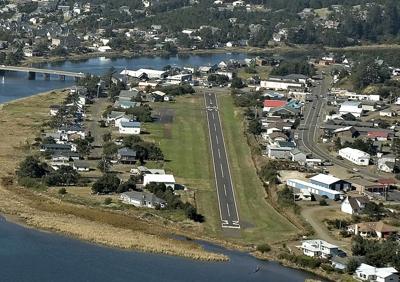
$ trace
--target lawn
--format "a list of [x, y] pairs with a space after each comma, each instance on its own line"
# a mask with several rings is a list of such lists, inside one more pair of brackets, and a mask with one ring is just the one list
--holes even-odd
[[[203, 96], [198, 96], [191, 96], [179, 97], [175, 103], [159, 103], [153, 105], [154, 113], [168, 113], [169, 119], [173, 116], [172, 122], [147, 124], [146, 128], [150, 134], [145, 138], [159, 144], [164, 153], [167, 160], [163, 168], [174, 173], [178, 181], [195, 191], [195, 198], [198, 209], [206, 218], [205, 228], [211, 236], [221, 235], [220, 222], [209, 144], [209, 139], [205, 113], [203, 107]], [[231, 168], [234, 185], [238, 202], [239, 214], [242, 226], [241, 238], [235, 239], [247, 243], [274, 242], [283, 240], [294, 234], [297, 229], [271, 207], [264, 199], [264, 193], [262, 185], [256, 173], [250, 154], [250, 150], [243, 135], [242, 116], [234, 107], [229, 95], [219, 97], [224, 132]]]
[[220, 95], [218, 98], [222, 123], [230, 164], [239, 211], [240, 220], [242, 227], [242, 237], [246, 242], [257, 243], [265, 241], [271, 242], [284, 240], [295, 234], [296, 229], [293, 225], [270, 206], [264, 198], [265, 194], [262, 184], [258, 177], [253, 163], [251, 157], [250, 150], [243, 133], [243, 116], [240, 110], [234, 107], [231, 96], [227, 95]]
[[219, 229], [219, 216], [216, 193], [214, 185], [213, 174], [210, 155], [208, 138], [208, 130], [206, 126], [206, 118], [202, 96], [192, 96], [178, 97], [175, 103], [156, 103], [152, 105], [155, 114], [161, 113], [168, 115], [172, 122], [145, 124], [150, 134], [144, 138], [155, 142], [160, 146], [165, 156], [166, 160], [164, 167], [167, 171], [173, 173], [178, 182], [187, 186], [190, 190], [194, 190], [195, 199], [196, 205], [200, 213], [206, 217], [205, 227], [207, 231], [214, 235]]

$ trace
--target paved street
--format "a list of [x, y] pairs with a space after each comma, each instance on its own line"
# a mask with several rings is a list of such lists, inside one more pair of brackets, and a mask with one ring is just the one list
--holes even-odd
[[364, 169], [358, 167], [345, 160], [339, 160], [331, 155], [318, 144], [318, 137], [319, 139], [318, 131], [324, 115], [323, 110], [325, 106], [327, 94], [330, 83], [330, 79], [326, 78], [313, 89], [312, 95], [313, 101], [306, 103], [303, 115], [304, 115], [304, 119], [301, 123], [298, 143], [300, 147], [313, 154], [317, 158], [324, 160], [328, 160], [334, 164], [349, 170], [353, 170], [356, 166], [358, 170], [357, 174], [365, 177], [376, 178], [376, 174]]
[[221, 222], [223, 228], [240, 228], [239, 219], [235, 198], [234, 190], [231, 177], [230, 170], [225, 147], [223, 133], [218, 110], [218, 102], [215, 93], [204, 93], [205, 104], [210, 140], [214, 169], [219, 206]]

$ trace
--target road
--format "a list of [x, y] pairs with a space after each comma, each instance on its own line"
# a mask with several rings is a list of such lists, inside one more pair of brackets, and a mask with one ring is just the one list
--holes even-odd
[[51, 75], [56, 75], [72, 77], [77, 78], [84, 78], [86, 74], [79, 72], [80, 73], [67, 71], [59, 70], [45, 69], [29, 67], [22, 67], [12, 66], [0, 65], [0, 70], [8, 71], [25, 72], [39, 73]]
[[230, 171], [229, 162], [227, 156], [221, 123], [219, 114], [217, 97], [216, 97], [215, 93], [204, 93], [207, 120], [209, 131], [210, 143], [214, 168], [216, 186], [222, 228], [240, 228], [239, 219], [234, 190]]
[[304, 119], [301, 123], [299, 128], [300, 128], [299, 140], [297, 142], [300, 147], [313, 154], [314, 157], [329, 161], [336, 165], [352, 171], [356, 166], [358, 171], [354, 174], [375, 179], [376, 178], [376, 174], [364, 169], [358, 167], [345, 160], [339, 160], [320, 147], [318, 143], [320, 124], [324, 115], [323, 111], [327, 100], [327, 95], [330, 84], [330, 80], [327, 75], [313, 90], [312, 95], [313, 101], [306, 103], [305, 108], [303, 113]]

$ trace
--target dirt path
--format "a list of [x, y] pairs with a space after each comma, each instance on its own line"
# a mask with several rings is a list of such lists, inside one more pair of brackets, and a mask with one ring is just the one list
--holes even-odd
[[316, 215], [323, 211], [328, 210], [334, 208], [331, 206], [315, 206], [317, 207], [304, 208], [302, 209], [301, 214], [304, 219], [312, 226], [315, 232], [316, 237], [317, 237], [330, 243], [341, 247], [346, 246], [347, 246], [347, 244], [343, 244], [343, 241], [338, 240], [330, 234], [329, 230], [327, 229], [325, 225]]

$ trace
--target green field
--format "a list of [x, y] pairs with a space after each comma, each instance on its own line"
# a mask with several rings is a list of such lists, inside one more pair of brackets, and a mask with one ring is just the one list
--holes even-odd
[[[180, 183], [184, 184], [195, 191], [197, 207], [202, 214], [206, 216], [205, 230], [212, 236], [221, 234], [218, 206], [210, 152], [208, 131], [203, 103], [203, 96], [191, 96], [179, 97], [175, 103], [157, 103], [153, 107], [155, 113], [164, 112], [169, 116], [173, 115], [173, 121], [169, 123], [159, 123], [147, 124], [146, 129], [151, 133], [146, 138], [154, 141], [159, 144], [164, 153], [167, 160], [164, 166], [167, 170], [172, 172]], [[290, 223], [265, 202], [262, 185], [256, 173], [250, 154], [250, 150], [243, 135], [242, 114], [234, 108], [231, 97], [219, 95], [220, 112], [222, 120], [225, 140], [235, 189], [242, 229], [240, 240], [247, 243], [254, 243], [280, 241], [294, 234], [296, 230]]]
[[239, 211], [240, 220], [242, 227], [242, 236], [245, 241], [255, 243], [266, 241], [268, 242], [284, 240], [296, 233], [296, 228], [287, 220], [272, 208], [264, 199], [265, 195], [262, 184], [257, 175], [251, 156], [250, 150], [243, 132], [243, 116], [240, 110], [235, 108], [231, 96], [227, 95], [219, 96], [220, 117], [221, 118], [228, 155]]

